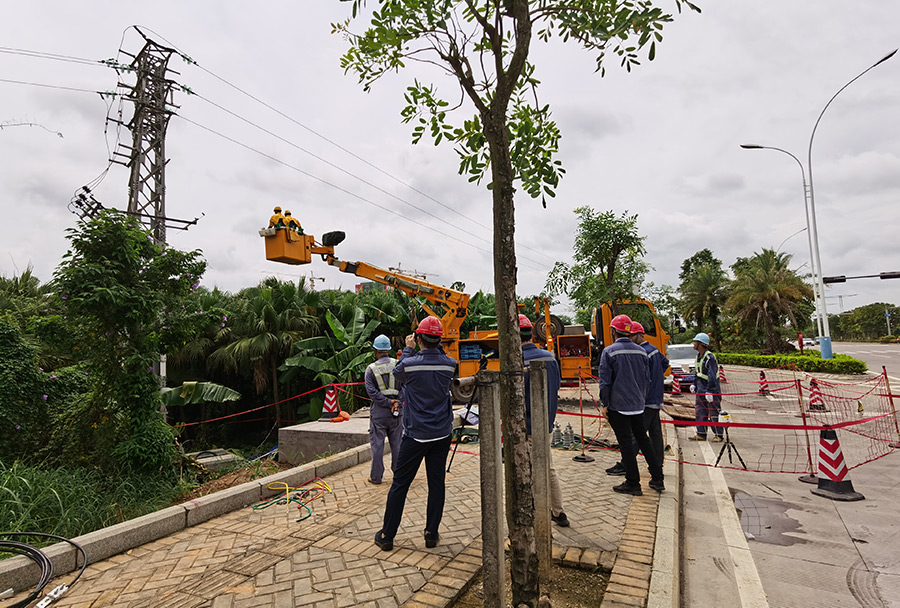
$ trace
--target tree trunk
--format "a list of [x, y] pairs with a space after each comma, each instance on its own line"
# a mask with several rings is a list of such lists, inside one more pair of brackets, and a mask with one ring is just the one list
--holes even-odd
[[515, 213], [513, 179], [514, 174], [509, 152], [509, 143], [504, 110], [499, 111], [495, 102], [490, 113], [483, 117], [485, 134], [490, 146], [493, 185], [494, 267], [494, 280], [500, 356], [500, 403], [505, 463], [506, 515], [510, 541], [510, 563], [512, 594], [512, 605], [536, 606], [540, 595], [534, 525], [534, 506], [530, 443], [527, 439], [525, 420], [523, 357], [518, 325], [518, 313], [516, 293]]

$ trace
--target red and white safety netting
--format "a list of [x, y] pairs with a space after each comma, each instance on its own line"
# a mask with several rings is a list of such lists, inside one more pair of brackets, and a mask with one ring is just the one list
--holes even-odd
[[[726, 381], [721, 382], [721, 414], [717, 423], [705, 423], [708, 439], [715, 437], [714, 427], [723, 428], [733, 450], [728, 450], [725, 444], [711, 443], [716, 452], [723, 450], [718, 466], [762, 472], [811, 473], [817, 470], [820, 431], [828, 427], [836, 431], [847, 465], [851, 469], [890, 453], [900, 439], [900, 431], [886, 373], [856, 382], [850, 382], [790, 369], [753, 369], [725, 366]], [[681, 395], [665, 393], [664, 410], [673, 420], [663, 419], [665, 436], [682, 427], [681, 439], [696, 433], [696, 408], [698, 403], [707, 404], [705, 396], [688, 393]], [[602, 419], [599, 424], [590, 424], [584, 434], [587, 447], [599, 449], [616, 441], [611, 430]], [[599, 408], [589, 384], [584, 383], [581, 390], [584, 403], [583, 418], [595, 418]], [[701, 455], [695, 464], [707, 464]]]

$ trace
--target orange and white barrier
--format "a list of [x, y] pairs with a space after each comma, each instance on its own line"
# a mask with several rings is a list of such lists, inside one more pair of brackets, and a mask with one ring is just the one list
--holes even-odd
[[818, 459], [818, 487], [810, 491], [814, 494], [833, 500], [844, 501], [857, 501], [865, 498], [862, 494], [855, 492], [852, 483], [849, 478], [849, 470], [844, 459], [835, 429], [822, 429], [820, 433], [820, 447]]

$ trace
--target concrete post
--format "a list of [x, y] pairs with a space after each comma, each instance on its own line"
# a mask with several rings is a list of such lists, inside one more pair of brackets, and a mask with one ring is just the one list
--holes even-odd
[[501, 429], [499, 373], [492, 371], [480, 371], [478, 375], [479, 430], [480, 460], [483, 576], [484, 608], [492, 608], [506, 605], [505, 586], [504, 523], [503, 490], [504, 486], [501, 450]]
[[531, 361], [529, 366], [530, 384], [532, 459], [533, 485], [535, 512], [535, 535], [540, 585], [544, 585], [550, 582], [552, 550], [550, 507], [550, 478], [549, 471], [551, 462], [549, 424], [547, 377], [547, 361]]

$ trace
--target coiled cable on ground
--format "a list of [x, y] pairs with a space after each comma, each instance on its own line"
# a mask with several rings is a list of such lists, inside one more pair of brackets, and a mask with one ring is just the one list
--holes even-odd
[[270, 482], [267, 487], [271, 490], [278, 490], [282, 492], [270, 499], [251, 506], [253, 510], [262, 510], [274, 505], [288, 505], [292, 503], [296, 504], [299, 510], [306, 510], [305, 515], [295, 521], [299, 522], [312, 516], [312, 509], [308, 506], [311, 501], [324, 497], [325, 492], [333, 492], [332, 488], [321, 478], [314, 478], [297, 487], [292, 487], [284, 482]]
[[[81, 568], [78, 573], [68, 585], [60, 584], [49, 593], [37, 604], [38, 608], [45, 608], [58, 599], [76, 583], [83, 573], [87, 565], [87, 558], [85, 550], [78, 544], [66, 538], [57, 535], [32, 532], [0, 532], [0, 553], [10, 553], [16, 555], [22, 555], [32, 560], [38, 567], [40, 571], [40, 577], [35, 587], [27, 597], [12, 605], [8, 608], [24, 608], [36, 599], [53, 578], [54, 567], [49, 557], [40, 549], [27, 543], [13, 540], [3, 540], [9, 537], [17, 537], [32, 538], [36, 537], [52, 539], [69, 543], [81, 554]], [[9, 593], [11, 589], [2, 593]]]

